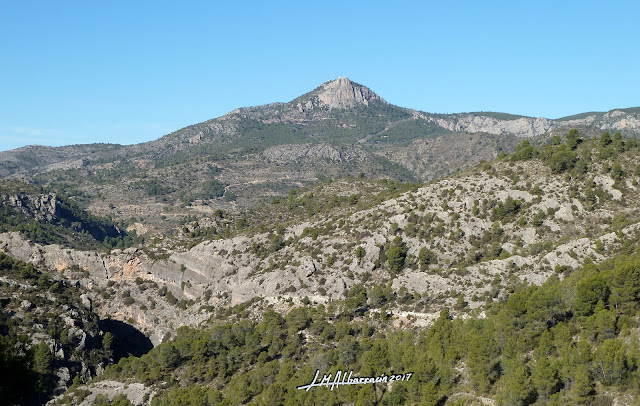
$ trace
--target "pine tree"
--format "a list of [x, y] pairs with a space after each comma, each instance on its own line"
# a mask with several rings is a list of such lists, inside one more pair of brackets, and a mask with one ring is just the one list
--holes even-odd
[[418, 260], [420, 265], [420, 269], [423, 270], [427, 269], [428, 265], [433, 264], [431, 263], [436, 263], [437, 259], [437, 257], [435, 253], [425, 247], [422, 247], [419, 252], [418, 255]]
[[439, 404], [442, 397], [439, 393], [436, 381], [432, 380], [423, 386], [422, 392], [422, 396], [421, 400], [420, 405], [425, 406], [435, 406]]
[[510, 373], [504, 376], [500, 381], [496, 395], [497, 406], [521, 406], [531, 404], [535, 394], [532, 390], [529, 380], [529, 374], [527, 368], [524, 366], [519, 366]]
[[363, 259], [366, 253], [365, 249], [362, 246], [358, 246], [355, 251], [355, 256], [358, 261], [358, 263]]
[[571, 150], [572, 150], [576, 149], [578, 145], [581, 141], [578, 130], [577, 129], [573, 129], [569, 131], [569, 132], [566, 136], [566, 146]]
[[539, 399], [546, 401], [557, 389], [560, 383], [559, 381], [557, 367], [546, 357], [542, 357], [536, 361], [536, 364], [532, 372], [532, 382], [537, 392]]
[[586, 365], [578, 365], [575, 370], [572, 384], [569, 396], [571, 403], [577, 405], [589, 404], [591, 403], [593, 388], [589, 371]]
[[406, 254], [407, 256], [408, 249], [406, 245], [400, 236], [397, 236], [393, 241], [388, 248], [387, 252], [388, 264], [389, 268], [392, 273], [396, 273], [403, 269], [405, 264]]
[[104, 355], [107, 360], [111, 359], [113, 355], [112, 348], [112, 346], [114, 338], [111, 332], [106, 332], [103, 338], [102, 342]]
[[33, 369], [38, 373], [44, 375], [51, 373], [51, 367], [53, 360], [53, 355], [49, 349], [49, 347], [43, 342], [41, 342], [35, 346], [33, 352]]
[[389, 364], [389, 360], [387, 344], [386, 340], [382, 339], [378, 339], [374, 343], [370, 350], [363, 355], [361, 372], [362, 376], [376, 376], [388, 370]]
[[493, 345], [486, 338], [477, 332], [473, 332], [468, 342], [468, 360], [467, 364], [470, 371], [470, 378], [476, 390], [482, 393], [488, 392], [492, 383], [493, 376], [492, 371], [494, 363], [492, 362], [490, 349]]
[[607, 132], [603, 132], [605, 133], [602, 133], [599, 139], [599, 144], [601, 148], [605, 148], [609, 146], [612, 142], [612, 140], [609, 133]]
[[598, 348], [594, 356], [594, 363], [596, 374], [605, 384], [610, 385], [621, 381], [626, 373], [627, 372], [626, 359], [624, 349], [621, 343], [617, 340], [605, 340]]

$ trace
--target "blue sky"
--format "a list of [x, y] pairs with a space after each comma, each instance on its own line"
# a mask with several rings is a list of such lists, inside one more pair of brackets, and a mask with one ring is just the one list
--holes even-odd
[[223, 115], [236, 108], [292, 99], [326, 81], [343, 75], [372, 89], [390, 103], [434, 113], [493, 111], [554, 118], [587, 111], [600, 111], [640, 105], [640, 31], [636, 29], [640, 6], [638, 2], [540, 1], [345, 2], [254, 2], [72, 1], [0, 1], [0, 151], [29, 144], [58, 145], [99, 142], [128, 144], [152, 140], [185, 126]]

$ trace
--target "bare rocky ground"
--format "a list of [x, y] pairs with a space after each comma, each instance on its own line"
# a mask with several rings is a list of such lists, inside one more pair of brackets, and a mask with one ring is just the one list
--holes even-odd
[[[105, 380], [94, 383], [90, 385], [82, 385], [75, 388], [74, 395], [70, 399], [76, 406], [90, 406], [101, 396], [106, 397], [109, 401], [113, 401], [115, 397], [122, 394], [135, 405], [141, 405], [151, 400], [153, 394], [150, 388], [146, 387], [142, 384], [138, 383], [132, 383], [126, 384], [121, 382]], [[55, 405], [58, 399], [53, 399], [46, 405]]]

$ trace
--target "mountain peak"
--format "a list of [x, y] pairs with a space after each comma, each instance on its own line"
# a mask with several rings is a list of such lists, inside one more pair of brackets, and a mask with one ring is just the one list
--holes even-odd
[[339, 108], [350, 108], [360, 104], [368, 105], [370, 100], [376, 100], [385, 101], [368, 88], [352, 81], [345, 77], [340, 77], [334, 80], [326, 82], [310, 93], [297, 100], [297, 106], [300, 111], [307, 111], [318, 107]]
[[325, 83], [318, 88], [317, 98], [329, 108], [348, 108], [360, 104], [368, 105], [369, 100], [381, 100], [380, 97], [368, 88], [353, 82], [344, 76], [339, 78]]

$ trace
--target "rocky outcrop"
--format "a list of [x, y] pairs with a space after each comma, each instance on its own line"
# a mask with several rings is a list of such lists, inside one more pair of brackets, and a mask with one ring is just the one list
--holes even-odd
[[416, 116], [435, 123], [444, 128], [454, 132], [485, 133], [497, 135], [512, 135], [529, 138], [543, 135], [556, 130], [563, 131], [573, 128], [589, 127], [598, 131], [620, 131], [635, 135], [640, 129], [640, 118], [638, 114], [630, 113], [619, 110], [614, 110], [603, 114], [599, 113], [576, 119], [564, 120], [554, 120], [545, 118], [521, 117], [510, 119], [498, 119], [481, 113], [473, 114], [431, 115], [418, 112], [414, 112]]
[[317, 95], [318, 100], [330, 108], [343, 108], [352, 107], [358, 104], [368, 105], [369, 100], [382, 100], [379, 96], [366, 87], [353, 83], [347, 78], [342, 77], [323, 85]]
[[451, 131], [458, 132], [467, 132], [474, 133], [481, 132], [498, 135], [512, 135], [529, 138], [545, 134], [555, 127], [552, 120], [541, 118], [524, 117], [513, 120], [501, 120], [490, 117], [478, 115], [451, 115], [446, 118], [426, 117], [427, 120], [437, 123], [440, 126]]
[[307, 97], [305, 97], [296, 104], [298, 111], [303, 112], [323, 107], [332, 109], [335, 108], [350, 108], [360, 104], [364, 105], [368, 105], [371, 100], [385, 101], [367, 87], [355, 83], [344, 77], [324, 83]]
[[326, 159], [337, 162], [363, 161], [369, 156], [363, 149], [347, 146], [336, 146], [323, 143], [321, 144], [291, 144], [283, 145], [267, 148], [262, 154], [267, 161], [280, 164], [291, 163], [314, 159]]
[[[129, 401], [134, 405], [138, 405], [147, 404], [147, 400], [152, 393], [151, 388], [139, 383], [127, 383], [108, 380], [94, 382], [88, 385], [82, 385], [76, 388], [74, 392], [66, 394], [77, 406], [89, 406], [95, 404], [97, 397], [101, 395], [112, 401], [120, 394], [124, 394]], [[62, 395], [58, 398], [54, 399], [46, 404], [52, 406], [62, 403]]]
[[563, 126], [570, 127], [593, 126], [601, 130], [612, 130], [632, 132], [637, 132], [640, 128], [640, 118], [638, 114], [633, 114], [618, 110], [614, 110], [601, 115], [590, 115], [584, 118], [563, 121], [559, 121]]
[[55, 193], [48, 193], [32, 195], [22, 194], [0, 195], [0, 202], [4, 202], [18, 212], [34, 218], [39, 221], [51, 221], [57, 217], [58, 204]]
[[[25, 268], [17, 261], [8, 267], [3, 267], [0, 279], [0, 299], [3, 308], [2, 333], [11, 342], [11, 337], [26, 337], [12, 344], [18, 352], [33, 350], [35, 346], [44, 344], [52, 356], [49, 362], [52, 379], [46, 385], [50, 394], [58, 394], [64, 392], [72, 383], [72, 379], [77, 376], [87, 380], [100, 374], [110, 357], [101, 353], [104, 333], [99, 327], [98, 318], [92, 310], [89, 298], [82, 290], [57, 275], [39, 275], [37, 270]], [[2, 256], [3, 265], [14, 260], [10, 257]], [[26, 401], [24, 404], [37, 404]]]
[[87, 273], [88, 277], [98, 286], [105, 286], [109, 280], [132, 280], [139, 277], [178, 286], [181, 270], [174, 262], [164, 260], [158, 261], [148, 258], [143, 252], [135, 249], [129, 249], [122, 251], [116, 250], [110, 254], [101, 253], [94, 251], [85, 251], [66, 248], [56, 244], [47, 245], [35, 244], [27, 240], [24, 236], [17, 232], [0, 233], [0, 251], [36, 266], [61, 272], [70, 269], [75, 266], [80, 271]]
[[74, 167], [80, 167], [84, 165], [87, 159], [97, 155], [102, 155], [110, 152], [119, 150], [122, 146], [113, 144], [88, 144], [84, 145], [74, 145], [59, 147], [53, 147], [38, 145], [31, 145], [16, 149], [7, 151], [0, 151], [0, 177], [5, 177], [13, 175], [27, 173], [31, 174], [46, 170], [63, 169]]
[[[133, 290], [132, 295], [142, 304], [143, 293], [130, 288], [138, 278], [148, 283], [166, 287], [175, 297], [188, 299], [198, 297], [210, 281], [197, 270], [181, 269], [180, 265], [171, 260], [154, 260], [137, 249], [116, 250], [109, 254], [92, 251], [84, 251], [67, 248], [55, 244], [43, 245], [31, 242], [18, 232], [0, 233], [0, 252], [34, 265], [42, 269], [48, 269], [57, 277], [62, 277], [87, 288], [89, 294], [81, 297], [81, 303], [86, 308], [91, 308], [102, 317], [124, 321], [135, 319], [139, 327], [146, 330], [154, 344], [158, 344], [166, 332], [170, 330], [170, 325], [155, 327], [153, 319], [158, 316], [175, 320], [182, 318], [179, 325], [186, 324], [196, 324], [199, 320], [177, 315], [174, 308], [169, 310], [157, 308], [155, 312], [146, 312], [138, 307], [125, 306], [122, 295], [113, 296], [106, 299], [98, 295], [113, 283], [119, 284], [123, 290]], [[180, 286], [180, 278], [185, 282], [185, 286]]]

